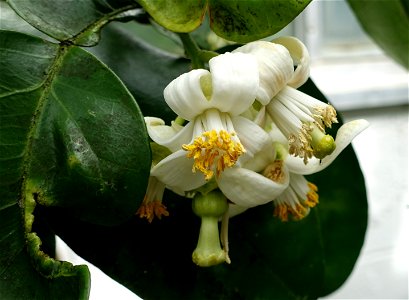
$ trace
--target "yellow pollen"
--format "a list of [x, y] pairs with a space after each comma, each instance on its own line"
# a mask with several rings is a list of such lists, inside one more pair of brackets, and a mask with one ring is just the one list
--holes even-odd
[[297, 135], [292, 134], [288, 137], [289, 145], [289, 154], [303, 158], [304, 165], [308, 163], [308, 159], [312, 158], [313, 154], [313, 149], [311, 146], [312, 139], [311, 134], [313, 127], [309, 123], [304, 123], [301, 128]]
[[157, 200], [148, 202], [145, 197], [143, 202], [139, 208], [136, 213], [141, 218], [146, 218], [150, 224], [152, 222], [155, 216], [159, 219], [163, 216], [169, 216], [169, 213], [166, 208], [162, 203], [162, 202]]
[[317, 192], [318, 190], [317, 186], [315, 184], [308, 182], [308, 186], [310, 189], [308, 193], [307, 194], [307, 198], [304, 203], [309, 207], [315, 207], [319, 202], [319, 196]]
[[280, 183], [284, 183], [285, 181], [285, 172], [283, 172], [283, 160], [275, 160], [274, 162], [266, 167], [263, 172], [263, 176], [264, 176], [275, 182]]
[[281, 221], [286, 222], [288, 221], [288, 209], [287, 205], [283, 204], [276, 204], [275, 208], [274, 209], [273, 215], [274, 217], [278, 217]]
[[337, 117], [337, 113], [334, 107], [330, 105], [327, 105], [323, 107], [318, 106], [314, 108], [314, 112], [313, 116], [317, 123], [321, 123], [322, 122], [326, 127], [331, 128], [331, 127], [333, 123], [338, 123]]
[[274, 217], [278, 217], [282, 222], [287, 222], [289, 218], [290, 215], [293, 220], [300, 220], [304, 218], [308, 213], [309, 209], [298, 203], [293, 206], [290, 205], [286, 203], [276, 203], [275, 206], [273, 214]]
[[209, 180], [213, 177], [215, 168], [216, 176], [220, 176], [221, 172], [228, 167], [232, 167], [236, 162], [241, 154], [245, 153], [245, 150], [241, 143], [232, 139], [235, 133], [229, 133], [225, 130], [221, 130], [218, 132], [215, 130], [211, 130], [203, 133], [190, 144], [181, 145], [183, 150], [187, 151], [187, 157], [194, 159], [192, 170], [192, 172], [200, 171], [205, 175], [205, 179]]

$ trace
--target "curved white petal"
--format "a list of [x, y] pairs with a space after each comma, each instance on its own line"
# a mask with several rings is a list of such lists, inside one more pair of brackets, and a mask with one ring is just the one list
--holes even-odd
[[228, 213], [230, 218], [231, 218], [238, 215], [242, 213], [248, 209], [248, 207], [244, 207], [231, 203], [229, 203], [229, 208]]
[[257, 172], [260, 172], [265, 169], [268, 164], [274, 161], [276, 153], [272, 143], [269, 143], [264, 146], [260, 151], [254, 154], [254, 156], [243, 162], [241, 166], [244, 168]]
[[298, 157], [291, 156], [287, 156], [285, 163], [288, 168], [290, 172], [298, 174], [307, 175], [315, 173], [320, 171], [324, 169], [332, 163], [336, 158], [351, 142], [355, 137], [369, 126], [369, 123], [365, 120], [361, 119], [359, 120], [351, 121], [341, 126], [338, 131], [335, 139], [336, 147], [333, 153], [327, 156], [321, 160], [314, 158], [310, 159], [306, 165], [302, 162], [304, 161]]
[[158, 144], [168, 148], [170, 151], [174, 152], [181, 149], [182, 144], [187, 144], [191, 142], [193, 135], [193, 122], [190, 122], [184, 127], [175, 123], [170, 126], [166, 125], [162, 119], [153, 117], [145, 117], [145, 122], [147, 126], [147, 130], [149, 135], [152, 140]]
[[247, 169], [237, 167], [235, 168], [226, 169], [217, 180], [220, 189], [229, 200], [238, 205], [244, 207], [253, 207], [267, 203], [273, 200], [285, 190], [289, 183], [289, 176], [286, 169], [285, 182], [281, 184], [273, 181], [257, 173]]
[[237, 116], [232, 118], [233, 127], [246, 151], [247, 155], [251, 157], [258, 152], [267, 145], [272, 143], [269, 135], [260, 127], [253, 122], [241, 116]]
[[265, 106], [287, 83], [292, 77], [294, 72], [293, 67], [293, 61], [288, 51], [284, 46], [264, 41], [255, 41], [247, 44], [234, 50], [233, 52], [238, 52], [249, 53], [255, 56], [258, 64], [260, 81], [260, 86], [257, 93], [257, 99]]
[[198, 188], [206, 183], [204, 176], [201, 172], [193, 173], [192, 170], [193, 163], [193, 159], [186, 157], [186, 151], [183, 150], [179, 150], [162, 160], [155, 166], [151, 170], [151, 176], [155, 176], [162, 182], [170, 189], [176, 191], [179, 195], [181, 192], [189, 191]]
[[259, 79], [257, 63], [254, 57], [248, 54], [238, 53], [227, 53], [214, 57], [209, 62], [209, 66], [212, 78], [212, 88], [213, 92], [209, 102], [211, 106], [218, 109], [223, 112], [227, 112], [233, 115], [239, 115], [249, 108], [256, 98], [256, 94], [259, 84]]
[[297, 88], [304, 84], [307, 80], [309, 76], [310, 70], [310, 59], [308, 51], [304, 44], [298, 39], [294, 37], [286, 36], [284, 37], [280, 37], [272, 41], [272, 43], [280, 44], [287, 48], [292, 58], [294, 63], [297, 67], [291, 78], [288, 82], [288, 85], [292, 87]]
[[207, 109], [211, 107], [202, 90], [200, 79], [204, 76], [208, 76], [210, 75], [209, 71], [202, 69], [197, 69], [181, 75], [168, 84], [164, 91], [164, 96], [165, 100], [171, 109], [178, 115], [184, 119], [190, 121]]

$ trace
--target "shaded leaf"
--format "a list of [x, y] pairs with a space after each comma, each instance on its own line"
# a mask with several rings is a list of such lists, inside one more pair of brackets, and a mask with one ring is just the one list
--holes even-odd
[[0, 1], [1, 20], [0, 25], [0, 30], [5, 30], [16, 31], [40, 37], [44, 39], [55, 40], [38, 30], [26, 22], [19, 16], [16, 13], [5, 1]]
[[408, 35], [409, 22], [408, 1], [404, 0], [382, 0], [374, 1], [352, 0], [348, 0], [348, 2], [363, 28], [369, 35], [385, 52], [387, 54], [407, 69], [409, 69], [409, 33]]
[[[368, 208], [365, 181], [357, 159], [352, 146], [348, 146], [329, 167], [318, 173], [308, 176], [308, 179], [317, 185], [319, 189], [320, 203], [316, 209], [319, 219], [319, 223], [324, 249], [325, 265], [324, 263], [325, 271], [324, 282], [319, 296], [324, 296], [338, 289], [345, 281], [351, 273], [358, 257], [364, 241], [368, 219]], [[298, 89], [325, 102], [325, 97], [310, 79]], [[341, 123], [326, 131], [335, 137], [336, 131], [343, 124]], [[342, 118], [338, 115], [338, 119]]]
[[64, 0], [55, 0], [51, 1], [45, 0], [7, 0], [11, 7], [25, 20], [37, 29], [54, 38], [60, 41], [67, 40], [81, 46], [94, 46], [99, 40], [99, 32], [102, 27], [112, 20], [124, 18], [130, 18], [139, 14], [136, 4], [130, 0], [113, 1], [95, 0], [68, 1]]
[[[137, 217], [120, 226], [108, 228], [86, 224], [78, 220], [73, 219], [60, 210], [44, 212], [60, 236], [80, 255], [93, 263], [114, 279], [125, 285], [144, 299], [313, 299], [333, 291], [341, 285], [349, 275], [356, 261], [363, 243], [367, 219], [367, 207], [364, 180], [352, 148], [348, 147], [332, 165], [324, 171], [308, 178], [319, 187], [320, 203], [307, 218], [298, 222], [283, 223], [273, 218], [273, 207], [271, 203], [251, 209], [229, 221], [229, 238], [231, 265], [226, 264], [207, 268], [199, 268], [191, 262], [191, 255], [197, 243], [200, 220], [191, 212], [191, 200], [179, 197], [169, 192], [165, 192], [164, 201], [171, 216], [150, 223]], [[303, 88], [316, 97], [325, 100], [310, 80]]]
[[210, 0], [206, 1], [202, 0], [176, 1], [156, 0], [140, 0], [138, 1], [155, 20], [158, 23], [168, 29], [175, 32], [190, 32], [198, 28], [202, 22], [207, 9], [210, 17], [210, 26], [216, 34], [228, 40], [239, 42], [248, 42], [269, 36], [279, 31], [292, 21], [309, 3], [312, 0], [286, 0], [288, 1], [276, 0], [272, 1], [262, 0], [235, 1], [229, 0]]
[[136, 210], [144, 196], [150, 165], [150, 153], [147, 134], [141, 113], [133, 98], [117, 77], [91, 54], [75, 46], [56, 45], [38, 38], [15, 32], [0, 31], [0, 158], [0, 251], [2, 255], [0, 261], [0, 299], [13, 299], [21, 297], [28, 299], [86, 299], [89, 292], [89, 276], [87, 267], [74, 267], [68, 263], [55, 261], [42, 251], [41, 242], [33, 229], [34, 211], [38, 205], [64, 207], [71, 213], [82, 219], [100, 224], [116, 224], [130, 218]]
[[137, 101], [140, 108], [145, 116], [156, 116], [164, 119], [169, 122], [176, 117], [172, 110], [166, 105], [163, 95], [163, 91], [167, 84], [181, 74], [188, 71], [190, 67], [190, 61], [162, 51], [147, 44], [136, 36], [121, 28], [120, 24], [111, 24], [102, 31], [102, 38], [99, 45], [90, 49], [98, 58], [109, 66], [121, 79], [126, 85]]

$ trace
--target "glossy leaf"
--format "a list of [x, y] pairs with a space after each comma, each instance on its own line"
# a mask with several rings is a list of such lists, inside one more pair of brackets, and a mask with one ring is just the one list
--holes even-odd
[[395, 60], [407, 69], [409, 69], [409, 36], [408, 32], [409, 24], [409, 13], [408, 2], [405, 0], [384, 0], [374, 1], [352, 0], [347, 0], [350, 6], [357, 17], [363, 28], [384, 51]]
[[98, 58], [109, 66], [121, 79], [126, 85], [137, 100], [139, 106], [145, 116], [157, 116], [164, 119], [169, 122], [176, 117], [172, 110], [166, 105], [163, 95], [163, 91], [167, 84], [181, 74], [188, 71], [190, 67], [190, 61], [152, 47], [134, 35], [122, 28], [121, 24], [111, 24], [102, 31], [102, 39], [99, 45], [90, 49]]
[[179, 32], [190, 32], [198, 28], [202, 22], [207, 9], [210, 17], [210, 26], [216, 34], [228, 40], [239, 42], [248, 42], [269, 36], [277, 32], [283, 28], [288, 24], [308, 5], [311, 0], [274, 0], [270, 1], [264, 0], [249, 0], [245, 1], [237, 0], [191, 0], [187, 1], [145, 0], [138, 1], [155, 20], [159, 24], [172, 31]]
[[[269, 204], [249, 210], [243, 214], [232, 219], [229, 225], [229, 239], [231, 263], [208, 268], [199, 268], [191, 262], [191, 254], [196, 245], [199, 229], [199, 219], [191, 212], [191, 200], [179, 197], [169, 192], [165, 193], [164, 202], [171, 216], [153, 221], [151, 225], [144, 219], [136, 218], [118, 227], [105, 228], [94, 225], [89, 225], [69, 217], [62, 210], [44, 211], [44, 213], [60, 236], [79, 254], [93, 263], [113, 278], [128, 287], [144, 299], [313, 299], [333, 291], [341, 285], [349, 275], [359, 254], [365, 234], [367, 218], [367, 206], [364, 181], [352, 148], [348, 147], [340, 157], [327, 170], [308, 178], [319, 186], [320, 203], [307, 218], [299, 222], [283, 223], [273, 218], [273, 206]], [[305, 88], [314, 96], [320, 96], [319, 90], [309, 81]]]
[[60, 206], [81, 219], [100, 224], [116, 224], [130, 218], [143, 199], [150, 166], [150, 153], [147, 135], [141, 113], [132, 96], [114, 74], [91, 54], [75, 46], [58, 45], [30, 36], [16, 32], [0, 31], [0, 152], [0, 251], [2, 255], [0, 262], [0, 299], [10, 299], [22, 297], [28, 299], [64, 299], [87, 298], [89, 290], [89, 275], [86, 267], [74, 267], [70, 264], [55, 261], [42, 252], [41, 243], [36, 233], [32, 231], [35, 212], [39, 206]]
[[200, 26], [206, 10], [206, 0], [190, 0], [186, 1], [170, 0], [137, 0], [142, 6], [159, 24], [168, 29], [175, 32], [190, 32]]
[[116, 19], [127, 18], [138, 15], [137, 5], [130, 0], [113, 1], [95, 0], [68, 1], [64, 0], [55, 0], [51, 1], [47, 0], [7, 0], [11, 7], [26, 21], [39, 30], [60, 41], [66, 40], [78, 45], [85, 46], [93, 46], [100, 40], [99, 32], [101, 28], [109, 22]]
[[272, 35], [278, 32], [291, 22], [309, 4], [310, 0], [289, 0], [285, 1], [279, 0], [272, 1], [264, 0], [233, 1], [229, 0], [209, 0], [209, 6], [210, 26], [215, 33], [225, 39], [243, 43], [252, 41]]
[[[317, 185], [319, 189], [320, 203], [317, 207], [318, 221], [323, 242], [325, 263], [324, 265], [325, 271], [324, 280], [320, 296], [326, 295], [334, 291], [341, 286], [344, 281], [348, 278], [354, 267], [364, 241], [367, 226], [368, 214], [368, 208], [365, 181], [357, 159], [352, 146], [348, 146], [329, 167], [318, 173], [308, 176], [308, 179]], [[316, 98], [327, 102], [325, 97], [310, 79], [298, 89]], [[343, 124], [341, 123], [326, 131], [335, 137], [337, 129]], [[342, 115], [337, 118], [342, 118]]]

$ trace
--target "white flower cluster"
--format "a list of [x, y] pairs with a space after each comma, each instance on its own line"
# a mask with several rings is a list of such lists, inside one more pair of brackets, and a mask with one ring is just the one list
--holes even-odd
[[344, 124], [338, 131], [335, 140], [324, 131], [337, 121], [335, 109], [330, 105], [313, 98], [297, 90], [309, 77], [309, 56], [306, 47], [295, 37], [282, 37], [271, 42], [261, 41], [253, 42], [236, 49], [232, 52], [219, 55], [209, 60], [209, 70], [195, 69], [174, 79], [164, 90], [165, 102], [185, 123], [174, 122], [168, 127], [161, 118], [145, 117], [149, 136], [155, 143], [168, 149], [170, 153], [151, 168], [150, 188], [160, 186], [160, 192], [148, 188], [147, 195], [138, 214], [152, 220], [154, 214], [159, 217], [167, 212], [162, 204], [163, 186], [181, 195], [190, 195], [206, 184], [219, 189], [229, 201], [229, 215], [233, 216], [249, 208], [273, 201], [275, 206], [274, 215], [284, 221], [291, 219], [298, 220], [307, 215], [310, 209], [318, 203], [317, 187], [307, 181], [303, 175], [315, 173], [327, 167], [353, 139], [358, 134], [369, 125], [365, 120], [358, 120]]

